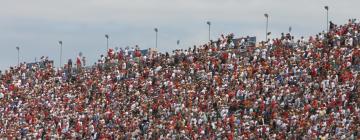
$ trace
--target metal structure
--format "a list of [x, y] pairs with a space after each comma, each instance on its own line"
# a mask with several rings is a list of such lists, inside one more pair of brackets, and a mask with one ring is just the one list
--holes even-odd
[[63, 42], [61, 40], [59, 41], [58, 42], [60, 46], [60, 61], [59, 66], [61, 69], [62, 65], [62, 52]]
[[158, 47], [158, 28], [154, 28], [154, 30], [156, 34], [156, 38], [155, 43], [157, 49]]
[[16, 48], [17, 52], [18, 66], [20, 66], [20, 62], [19, 64], [20, 60], [20, 47], [18, 45]]
[[327, 13], [327, 19], [326, 23], [327, 27], [327, 32], [329, 32], [329, 18], [328, 11], [329, 13], [329, 8], [330, 7], [326, 6], [324, 7]]
[[209, 27], [209, 42], [211, 40], [210, 36], [211, 30], [211, 23], [212, 22], [208, 21], [206, 22]]
[[267, 42], [268, 38], [267, 40], [268, 37], [268, 33], [269, 35], [268, 30], [268, 20], [269, 16], [266, 12], [264, 15], [266, 19], [266, 39], [265, 39]]
[[108, 47], [109, 45], [108, 41], [109, 43], [109, 35], [107, 34], [105, 34], [105, 38], [107, 39], [107, 50], [106, 51], [110, 48]]

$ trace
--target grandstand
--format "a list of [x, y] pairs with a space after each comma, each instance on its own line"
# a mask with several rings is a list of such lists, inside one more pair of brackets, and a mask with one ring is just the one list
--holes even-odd
[[153, 49], [141, 51], [138, 47], [134, 51], [109, 49], [108, 54], [100, 57], [97, 63], [89, 67], [84, 67], [78, 58], [75, 68], [70, 62], [60, 69], [54, 68], [52, 61], [48, 60], [30, 64], [21, 64], [4, 71], [0, 76], [0, 139], [226, 139], [230, 140], [237, 139], [360, 139], [360, 123], [360, 74], [360, 24], [354, 20], [350, 20], [345, 25], [332, 24], [329, 31], [320, 33], [307, 39], [303, 37], [296, 41], [289, 32], [277, 38], [256, 43], [256, 37], [233, 39], [231, 35], [221, 37], [215, 42], [167, 53], [160, 53]]

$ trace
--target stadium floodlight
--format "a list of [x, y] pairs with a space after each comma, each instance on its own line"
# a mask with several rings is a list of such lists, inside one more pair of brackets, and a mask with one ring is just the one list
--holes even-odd
[[210, 36], [211, 28], [211, 23], [212, 22], [208, 21], [205, 23], [208, 25], [209, 31], [209, 42], [211, 40]]
[[329, 15], [328, 14], [329, 8], [330, 7], [326, 6], [324, 7], [327, 13], [327, 19], [326, 23], [327, 27], [327, 31], [329, 32]]
[[107, 50], [105, 51], [108, 51], [109, 47], [108, 49], [109, 43], [108, 44], [109, 40], [109, 35], [107, 34], [105, 34], [105, 38], [107, 39]]
[[59, 65], [60, 69], [62, 65], [62, 49], [63, 41], [59, 40], [61, 41], [58, 41], [58, 42], [60, 46], [60, 60], [58, 61], [60, 61]]
[[16, 46], [17, 53], [18, 65], [19, 67], [20, 65], [19, 61], [20, 57], [19, 54], [20, 56], [20, 47], [18, 46]]
[[157, 49], [158, 47], [158, 28], [154, 28], [154, 29], [156, 36], [155, 43]]
[[267, 38], [269, 33], [268, 32], [268, 20], [269, 16], [266, 12], [264, 15], [266, 19], [266, 37], [265, 41], [269, 41], [268, 40]]

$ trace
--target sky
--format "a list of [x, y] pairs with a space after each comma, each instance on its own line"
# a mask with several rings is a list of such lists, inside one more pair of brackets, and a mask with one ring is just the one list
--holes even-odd
[[[154, 28], [158, 28], [158, 49], [163, 52], [179, 48], [187, 48], [191, 46], [204, 44], [208, 39], [208, 26], [205, 21], [211, 21], [211, 39], [216, 39], [222, 34], [234, 33], [236, 37], [249, 36], [257, 36], [257, 40], [265, 40], [266, 19], [263, 13], [269, 13], [269, 31], [272, 32], [270, 38], [277, 37], [283, 32], [287, 32], [289, 27], [292, 26], [292, 33], [297, 39], [301, 36], [309, 37], [326, 29], [326, 14], [325, 5], [329, 5], [329, 19], [338, 24], [344, 24], [350, 18], [360, 18], [358, 8], [360, 4], [360, 0], [238, 0], [110, 0], [0, 0], [0, 71], [17, 65], [17, 53], [16, 46], [20, 46], [20, 62], [33, 62], [42, 56], [46, 56], [55, 61], [55, 66], [59, 66], [60, 54], [59, 40], [63, 40], [63, 63], [70, 59], [75, 59], [80, 51], [87, 59], [87, 64], [93, 64], [100, 56], [106, 52], [106, 41], [105, 34], [109, 34], [109, 48], [123, 48], [127, 46], [132, 47], [136, 45], [143, 49], [155, 47], [155, 35]], [[180, 45], [175, 43], [180, 39]]]

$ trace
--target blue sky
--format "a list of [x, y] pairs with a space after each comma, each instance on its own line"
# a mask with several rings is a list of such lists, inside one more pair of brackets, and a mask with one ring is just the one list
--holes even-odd
[[[360, 18], [358, 7], [360, 0], [348, 0], [344, 1], [334, 0], [220, 0], [63, 0], [59, 1], [47, 0], [0, 0], [0, 69], [3, 70], [17, 64], [17, 53], [15, 47], [20, 45], [21, 53], [20, 61], [31, 62], [42, 56], [48, 56], [55, 61], [55, 65], [58, 66], [59, 58], [59, 49], [58, 40], [63, 40], [63, 62], [70, 58], [74, 60], [79, 52], [83, 52], [89, 63], [94, 63], [99, 56], [105, 52], [106, 44], [105, 33], [110, 35], [109, 47], [122, 47], [138, 45], [142, 48], [155, 47], [155, 27], [159, 28], [159, 50], [164, 52], [179, 48], [184, 48], [205, 43], [208, 37], [208, 28], [206, 24], [208, 20], [212, 22], [212, 29], [211, 38], [216, 39], [221, 33], [234, 33], [237, 37], [250, 35], [257, 36], [259, 40], [264, 40], [265, 23], [264, 13], [269, 13], [269, 30], [273, 33], [270, 37], [276, 37], [282, 32], [286, 32], [291, 25], [292, 31], [296, 37], [314, 35], [326, 28], [326, 17], [325, 4], [330, 7], [329, 13], [330, 19], [336, 23], [344, 23], [350, 18]], [[180, 40], [180, 46], [176, 45], [176, 40]]]

